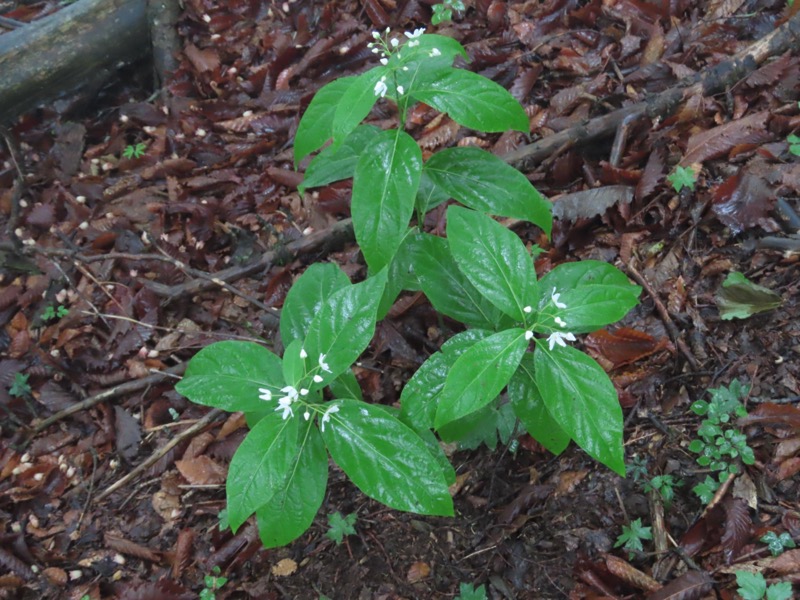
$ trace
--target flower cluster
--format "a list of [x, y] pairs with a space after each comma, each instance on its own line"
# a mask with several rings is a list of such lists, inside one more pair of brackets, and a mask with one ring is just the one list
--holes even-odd
[[[284, 395], [278, 399], [278, 405], [274, 411], [283, 411], [282, 417], [284, 420], [294, 415], [292, 404], [298, 401], [309, 394], [309, 390], [305, 388], [297, 388], [288, 384], [280, 390]], [[320, 354], [318, 360], [318, 370], [330, 373], [332, 372], [327, 362], [325, 354]], [[259, 388], [259, 399], [265, 401], [271, 401], [273, 397], [273, 392], [267, 388]], [[322, 383], [323, 377], [317, 372], [313, 377], [314, 383]], [[301, 348], [300, 353], [300, 359], [306, 359], [308, 355], [305, 349]], [[310, 418], [310, 412], [307, 408], [303, 415], [307, 422]]]
[[[384, 66], [388, 65], [390, 57], [395, 53], [399, 59], [401, 57], [399, 52], [400, 40], [397, 38], [388, 38], [391, 29], [387, 27], [382, 35], [379, 31], [372, 31], [372, 36], [375, 41], [367, 44], [373, 53], [381, 55], [379, 61]], [[406, 44], [409, 48], [417, 47], [420, 43], [418, 38], [425, 32], [425, 28], [419, 28], [411, 32], [404, 32], [405, 37], [409, 39]], [[375, 84], [374, 91], [375, 95], [384, 98], [389, 90], [386, 81], [386, 76], [382, 76], [380, 80]], [[405, 92], [403, 85], [398, 85], [396, 89], [398, 96], [402, 96]], [[433, 49], [429, 56], [438, 56], [442, 53], [437, 49]], [[404, 65], [403, 70], [408, 70], [408, 67]]]
[[[553, 331], [547, 339], [550, 352], [557, 346], [566, 347], [566, 341], [576, 341], [574, 334], [570, 332]], [[559, 309], [566, 309], [567, 305], [563, 302], [559, 301], [560, 295], [554, 288], [551, 293], [551, 301], [554, 306]], [[560, 327], [565, 328], [568, 324], [559, 316], [555, 316], [554, 319], [555, 323]]]

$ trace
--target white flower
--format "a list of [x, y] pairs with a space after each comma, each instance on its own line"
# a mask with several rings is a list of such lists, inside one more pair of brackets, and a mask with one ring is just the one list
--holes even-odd
[[404, 87], [402, 86], [397, 86], [397, 92], [399, 95], [403, 95], [404, 93]]
[[575, 341], [576, 339], [572, 333], [562, 332], [557, 331], [552, 333], [547, 339], [549, 346], [549, 350], [552, 351], [556, 344], [562, 347], [566, 347], [566, 344], [564, 340], [571, 341]]
[[339, 412], [339, 406], [334, 405], [336, 406], [332, 406], [326, 410], [321, 419], [321, 431], [324, 432], [325, 430], [325, 423], [329, 422], [331, 414]]
[[399, 40], [397, 38], [393, 38], [390, 42], [390, 43], [393, 48], [397, 48], [399, 44]]
[[317, 374], [318, 375], [314, 375], [313, 380], [316, 383], [320, 383], [323, 381], [323, 377]]
[[407, 66], [405, 66], [403, 67], [402, 68], [403, 71], [408, 71], [409, 69], [409, 67]]
[[285, 421], [289, 416], [293, 416], [293, 412], [291, 407], [292, 399], [288, 396], [281, 398], [278, 402], [278, 407], [276, 407], [275, 411], [283, 411], [282, 418]]
[[530, 314], [532, 311], [532, 307], [530, 306], [526, 306], [523, 308], [523, 312], [527, 314]]
[[384, 75], [381, 80], [376, 83], [374, 88], [374, 92], [376, 96], [385, 97], [388, 90], [388, 88], [385, 82], [386, 77]]
[[530, 330], [527, 330], [525, 333], [525, 337], [526, 341], [530, 341], [534, 336], [534, 332]]
[[414, 47], [419, 45], [419, 40], [413, 40], [408, 42], [408, 47]]
[[309, 391], [309, 390], [305, 388], [301, 388], [299, 392], [300, 396], [304, 396], [308, 395]]
[[259, 394], [259, 399], [266, 401], [271, 401], [272, 399], [272, 393], [269, 389], [265, 388], [259, 388], [260, 396]]
[[307, 410], [306, 409], [303, 416], [306, 421], [308, 421], [310, 418], [310, 412]]
[[407, 38], [412, 39], [418, 38], [425, 32], [425, 28], [419, 28], [410, 33], [408, 32], [404, 32], [404, 34]]
[[285, 399], [289, 399], [290, 403], [297, 400], [299, 396], [297, 390], [292, 386], [286, 386], [280, 390], [287, 395], [280, 399], [279, 402]]
[[554, 287], [551, 293], [551, 300], [556, 307], [560, 309], [564, 309], [568, 307], [564, 302], [559, 302], [560, 293], [557, 293]]
[[376, 47], [377, 48], [372, 48], [371, 52], [374, 54], [376, 54], [380, 53], [380, 49]]
[[388, 59], [386, 58], [381, 58], [379, 62], [384, 66], [388, 64]]
[[429, 57], [436, 57], [441, 56], [441, 51], [437, 48], [432, 48], [432, 49], [429, 53]]
[[325, 361], [326, 354], [320, 354], [318, 361], [319, 367], [325, 372], [331, 373], [332, 372], [329, 366]]
[[555, 323], [562, 327], [566, 327], [566, 322], [562, 319], [560, 317], [556, 316], [554, 319]]
[[374, 39], [378, 39], [381, 37], [379, 32], [375, 31], [372, 32], [372, 36]]
[[387, 34], [391, 32], [390, 27], [387, 26], [384, 33]]
[[304, 348], [301, 348], [300, 353], [300, 358], [303, 359], [307, 358], [308, 357], [307, 353]]

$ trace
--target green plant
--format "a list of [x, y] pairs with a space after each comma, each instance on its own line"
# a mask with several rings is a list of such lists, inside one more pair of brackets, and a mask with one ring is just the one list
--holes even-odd
[[738, 586], [737, 593], [745, 600], [760, 600], [764, 598], [768, 600], [790, 600], [792, 597], [792, 584], [789, 582], [783, 582], [767, 586], [764, 576], [760, 573], [752, 573], [744, 571], [736, 571], [736, 579]]
[[344, 516], [338, 511], [328, 515], [329, 528], [325, 535], [339, 546], [343, 540], [344, 536], [349, 535], [355, 535], [356, 532], [353, 526], [358, 516], [354, 513]]
[[792, 155], [796, 156], [800, 156], [800, 137], [795, 134], [790, 134], [787, 138], [787, 142], [789, 145], [789, 151]]
[[62, 305], [58, 305], [56, 309], [51, 305], [47, 305], [42, 313], [41, 318], [42, 321], [47, 321], [55, 319], [60, 319], [66, 316], [69, 312], [67, 308]]
[[676, 193], [680, 193], [685, 187], [693, 191], [696, 182], [697, 176], [692, 167], [687, 167], [677, 166], [673, 172], [667, 177], [667, 181], [671, 184]]
[[[484, 213], [528, 219], [550, 232], [550, 207], [523, 175], [492, 155], [472, 147], [443, 150], [422, 164], [420, 147], [402, 129], [410, 102], [418, 100], [445, 112], [465, 126], [490, 131], [508, 126], [528, 129], [524, 111], [503, 89], [482, 77], [450, 67], [455, 54], [467, 55], [455, 40], [418, 31], [406, 33], [407, 44], [376, 33], [373, 48], [381, 57], [381, 66], [358, 76], [335, 81], [320, 90], [302, 118], [296, 138], [296, 161], [334, 140], [307, 165], [305, 188], [353, 176], [353, 227], [369, 268], [369, 277], [356, 285], [334, 264], [313, 264], [298, 278], [285, 299], [280, 320], [283, 357], [255, 343], [220, 342], [202, 349], [190, 362], [177, 390], [196, 403], [245, 413], [250, 430], [231, 461], [226, 485], [228, 520], [234, 532], [255, 512], [262, 541], [268, 548], [287, 544], [308, 529], [322, 502], [327, 484], [328, 454], [364, 494], [398, 510], [435, 515], [454, 514], [448, 487], [456, 477], [432, 430], [445, 441], [486, 440], [512, 436], [517, 418], [532, 436], [554, 453], [561, 453], [572, 439], [598, 461], [623, 474], [622, 411], [613, 384], [597, 362], [566, 343], [621, 318], [638, 302], [639, 290], [616, 268], [600, 260], [560, 264], [538, 281], [530, 252], [518, 236]], [[402, 289], [422, 290], [438, 311], [469, 327], [451, 338], [421, 366], [402, 391], [400, 409], [366, 403], [351, 367], [371, 341], [377, 323]], [[409, 220], [452, 197], [468, 207], [448, 206], [446, 239], [409, 228]], [[359, 124], [379, 97], [393, 97], [400, 110], [401, 128], [390, 132]]]
[[135, 158], [139, 158], [144, 155], [147, 147], [144, 142], [140, 142], [135, 144], [127, 145], [123, 151], [122, 156], [128, 159]]
[[652, 477], [649, 481], [644, 484], [643, 488], [645, 492], [655, 491], [660, 495], [663, 501], [664, 505], [668, 508], [671, 504], [674, 497], [674, 488], [682, 486], [682, 482], [671, 475], [660, 475]]
[[642, 540], [652, 540], [652, 536], [651, 527], [643, 527], [640, 519], [636, 519], [628, 525], [623, 525], [622, 532], [618, 537], [614, 546], [616, 548], [622, 546], [629, 552], [629, 558], [633, 558], [636, 552], [643, 552]]
[[699, 465], [710, 468], [712, 472], [717, 474], [716, 478], [707, 475], [704, 481], [692, 489], [704, 503], [710, 502], [719, 486], [726, 481], [729, 476], [739, 471], [739, 461], [748, 465], [754, 464], [755, 458], [752, 449], [747, 445], [746, 436], [730, 424], [733, 417], [744, 417], [747, 413], [740, 400], [746, 396], [749, 391], [749, 386], [744, 386], [737, 380], [733, 380], [729, 386], [709, 390], [710, 401], [698, 400], [691, 405], [692, 412], [705, 417], [698, 429], [699, 438], [692, 441], [689, 446], [689, 450], [700, 455], [697, 459]]
[[204, 576], [204, 583], [205, 587], [201, 591], [199, 596], [200, 600], [215, 600], [217, 591], [223, 587], [227, 582], [228, 578], [220, 576], [220, 566], [213, 566], [211, 574]]
[[769, 550], [773, 556], [778, 556], [783, 553], [786, 549], [792, 549], [796, 548], [796, 545], [789, 533], [784, 532], [779, 535], [773, 531], [769, 531], [759, 539], [760, 541], [768, 545]]
[[462, 12], [466, 9], [463, 0], [444, 0], [442, 3], [433, 5], [433, 13], [431, 19], [431, 23], [434, 25], [438, 25], [443, 22], [452, 21], [453, 11], [458, 12]]
[[481, 584], [477, 589], [470, 583], [461, 583], [459, 587], [459, 595], [453, 600], [486, 600], [487, 596], [485, 586]]
[[31, 394], [31, 386], [28, 384], [29, 374], [15, 373], [13, 382], [9, 390], [9, 395], [20, 398]]

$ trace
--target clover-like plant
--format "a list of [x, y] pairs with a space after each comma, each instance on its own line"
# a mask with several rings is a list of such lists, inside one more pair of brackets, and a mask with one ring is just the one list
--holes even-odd
[[[250, 430], [231, 461], [226, 487], [228, 521], [234, 532], [255, 512], [263, 544], [270, 548], [291, 542], [309, 527], [325, 496], [329, 456], [365, 494], [395, 509], [431, 515], [453, 515], [453, 504], [447, 488], [456, 478], [432, 430], [442, 439], [460, 441], [475, 437], [491, 411], [514, 414], [532, 436], [556, 454], [572, 440], [605, 465], [623, 474], [622, 413], [613, 384], [598, 363], [566, 342], [622, 318], [637, 302], [640, 291], [616, 268], [599, 260], [559, 265], [538, 281], [531, 254], [519, 237], [485, 213], [531, 221], [549, 234], [552, 222], [550, 206], [523, 175], [498, 158], [477, 148], [450, 148], [434, 154], [423, 164], [420, 147], [403, 129], [412, 102], [424, 102], [467, 127], [489, 132], [529, 128], [523, 109], [502, 87], [480, 76], [452, 66], [455, 56], [467, 57], [458, 41], [418, 30], [406, 33], [402, 42], [387, 31], [370, 44], [381, 64], [361, 75], [334, 80], [316, 93], [300, 123], [295, 142], [296, 163], [331, 142], [308, 164], [302, 190], [353, 177], [352, 224], [370, 273], [366, 280], [354, 285], [334, 264], [313, 264], [298, 278], [287, 295], [280, 317], [283, 357], [256, 343], [220, 342], [202, 349], [190, 362], [176, 390], [197, 403], [245, 413]], [[435, 309], [469, 328], [451, 338], [422, 365], [403, 390], [400, 409], [366, 403], [351, 368], [371, 340], [376, 324], [402, 289], [423, 290]], [[462, 204], [447, 207], [446, 240], [409, 226], [411, 219], [452, 198]], [[400, 128], [386, 131], [360, 124], [379, 98], [396, 103]]]

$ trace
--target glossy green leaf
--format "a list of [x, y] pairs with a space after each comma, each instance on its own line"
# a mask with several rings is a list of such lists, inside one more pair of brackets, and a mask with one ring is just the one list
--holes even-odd
[[299, 449], [298, 430], [299, 416], [284, 420], [280, 411], [275, 411], [260, 420], [244, 439], [231, 460], [226, 486], [228, 518], [231, 528], [235, 532], [248, 517], [271, 500], [280, 490], [293, 465], [293, 460]]
[[450, 317], [473, 327], [494, 329], [500, 321], [502, 313], [478, 291], [459, 269], [451, 254], [447, 240], [428, 234], [420, 234], [415, 245], [414, 266], [418, 280], [427, 297], [436, 310]]
[[358, 488], [368, 496], [392, 508], [422, 514], [453, 516], [453, 505], [442, 471], [424, 443], [414, 431], [379, 407], [354, 400], [337, 400], [326, 405], [328, 411], [337, 407], [339, 412], [327, 412], [329, 419], [322, 433], [326, 445], [332, 457]]
[[[323, 380], [313, 387], [318, 388], [327, 385], [340, 374], [349, 369], [371, 341], [375, 329], [377, 308], [386, 282], [386, 272], [383, 271], [363, 282], [336, 291], [317, 313], [309, 328], [305, 343], [312, 373], [320, 375]], [[317, 368], [320, 355], [324, 355], [329, 371]]]
[[525, 353], [518, 369], [509, 381], [507, 393], [514, 412], [530, 435], [550, 452], [557, 455], [564, 451], [570, 442], [570, 437], [558, 424], [549, 412], [535, 382], [534, 354], [530, 353]]
[[349, 135], [339, 147], [329, 147], [322, 150], [307, 166], [303, 181], [298, 187], [298, 191], [302, 194], [308, 189], [353, 177], [358, 159], [366, 146], [382, 131], [376, 127], [368, 125], [360, 125]]
[[356, 166], [352, 196], [351, 211], [355, 236], [371, 272], [376, 272], [388, 265], [398, 250], [407, 231], [412, 214], [422, 166], [421, 150], [415, 141], [407, 134], [399, 130], [390, 130], [382, 133], [365, 149]]
[[344, 94], [356, 80], [356, 77], [342, 77], [327, 84], [316, 93], [302, 117], [295, 138], [294, 154], [296, 166], [306, 156], [322, 147], [333, 135], [333, 117]]
[[420, 437], [439, 466], [442, 470], [446, 485], [451, 486], [456, 482], [456, 472], [444, 452], [438, 438], [429, 428], [418, 429], [410, 425], [408, 426]]
[[190, 360], [183, 378], [175, 387], [178, 392], [198, 404], [220, 408], [227, 411], [257, 411], [263, 409], [265, 401], [259, 398], [262, 393], [258, 389], [267, 389], [276, 394], [285, 385], [280, 358], [262, 346], [251, 342], [223, 341], [205, 347]]
[[352, 369], [348, 369], [342, 373], [335, 379], [329, 385], [331, 392], [336, 398], [352, 398], [363, 401], [362, 390]]
[[433, 155], [424, 166], [423, 173], [439, 188], [445, 191], [448, 196], [475, 210], [529, 221], [542, 228], [549, 237], [552, 226], [552, 205], [533, 186], [523, 174], [489, 152], [476, 147], [456, 147], [442, 150]]
[[313, 419], [307, 422], [303, 421], [300, 426], [297, 452], [291, 462], [291, 467], [286, 477], [272, 498], [256, 510], [259, 533], [262, 542], [267, 549], [286, 545], [304, 533], [311, 525], [324, 499], [328, 476], [328, 458], [324, 443]]
[[335, 109], [332, 126], [333, 147], [338, 147], [361, 122], [369, 113], [379, 97], [375, 93], [375, 84], [383, 77], [388, 75], [389, 71], [383, 67], [377, 67], [355, 77], [353, 82], [347, 88], [341, 96]]
[[528, 346], [524, 329], [514, 328], [499, 332], [477, 342], [467, 349], [454, 363], [448, 374], [439, 402], [434, 421], [436, 429], [478, 410], [493, 400], [504, 388], [518, 367], [523, 354]]
[[421, 365], [403, 388], [400, 399], [401, 407], [400, 418], [415, 429], [431, 429], [434, 425], [434, 418], [440, 396], [449, 370], [453, 363], [470, 347], [478, 341], [491, 335], [491, 331], [472, 329], [461, 333], [448, 340], [442, 347], [441, 351], [434, 353]]
[[445, 425], [437, 431], [443, 441], [448, 443], [457, 442], [459, 449], [475, 449], [483, 444], [492, 450], [496, 449], [499, 437], [501, 443], [506, 443], [513, 431], [517, 420], [510, 405], [501, 403], [496, 399], [484, 407], [466, 416]]
[[347, 276], [337, 265], [330, 263], [314, 263], [306, 269], [302, 275], [295, 281], [287, 294], [281, 311], [280, 324], [281, 338], [285, 347], [292, 343], [296, 339], [304, 339], [312, 321], [326, 301], [337, 291], [350, 285], [350, 281]]
[[415, 99], [446, 113], [454, 120], [465, 127], [486, 132], [502, 132], [511, 129], [529, 133], [529, 121], [521, 105], [503, 88], [489, 79], [466, 70], [450, 68], [443, 68], [428, 72], [426, 79], [412, 86], [410, 94]]
[[571, 347], [556, 347], [550, 352], [546, 340], [537, 340], [534, 355], [534, 375], [536, 385], [551, 416], [572, 439], [591, 456], [624, 477], [625, 471], [623, 444], [623, 416], [615, 388], [605, 372], [595, 361], [585, 354]]
[[451, 252], [460, 269], [483, 296], [516, 321], [524, 321], [527, 316], [525, 307], [535, 307], [538, 300], [536, 275], [531, 257], [518, 236], [484, 214], [457, 206], [450, 206], [447, 211], [447, 234]]
[[299, 383], [304, 379], [308, 371], [306, 359], [302, 357], [303, 347], [303, 339], [296, 339], [285, 348], [282, 364], [283, 373], [286, 384], [297, 388]]
[[739, 272], [730, 272], [715, 296], [715, 300], [720, 312], [720, 318], [724, 320], [739, 319], [744, 319], [756, 314], [772, 310], [779, 307], [782, 303], [780, 295], [765, 287], [752, 282]]
[[417, 234], [416, 229], [407, 229], [396, 253], [389, 264], [387, 284], [379, 306], [377, 318], [381, 320], [386, 316], [402, 291], [419, 291], [420, 287], [414, 270], [414, 254], [415, 238]]
[[[584, 333], [593, 331], [623, 318], [631, 308], [637, 305], [641, 288], [630, 283], [624, 273], [612, 265], [601, 261], [586, 260], [584, 261], [561, 264], [544, 276], [539, 283], [541, 293], [539, 305], [540, 310], [538, 332], [547, 333], [563, 329], [573, 333]], [[559, 294], [558, 302], [566, 305], [566, 308], [557, 308], [551, 300], [554, 291]], [[554, 322], [555, 316], [567, 322], [565, 327], [560, 327]]]
[[426, 172], [425, 166], [423, 167], [416, 199], [415, 206], [418, 215], [424, 215], [437, 206], [448, 200], [451, 196], [444, 189], [437, 185]]

